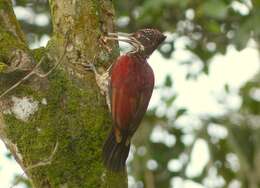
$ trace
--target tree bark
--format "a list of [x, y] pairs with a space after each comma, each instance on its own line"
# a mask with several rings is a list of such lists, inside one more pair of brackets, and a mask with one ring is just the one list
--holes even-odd
[[114, 32], [114, 11], [111, 1], [105, 0], [94, 1], [90, 0], [50, 0], [49, 3], [52, 17], [53, 31], [52, 37], [46, 48], [42, 48], [35, 50], [30, 50], [12, 9], [11, 0], [0, 0], [0, 93], [2, 93], [34, 69], [38, 62], [42, 61], [37, 72], [42, 73], [47, 72], [60, 61], [60, 65], [47, 77], [41, 78], [35, 74], [6, 95], [0, 99], [0, 136], [32, 182], [33, 186], [38, 188], [59, 187], [84, 187], [88, 188], [105, 187], [122, 188], [127, 187], [127, 177], [125, 173], [113, 173], [106, 171], [101, 160], [101, 152], [103, 143], [111, 127], [111, 120], [104, 96], [100, 94], [93, 73], [85, 70], [80, 64], [94, 63], [100, 72], [104, 71], [118, 55], [118, 48], [116, 44], [110, 43], [111, 52], [98, 41], [103, 32]]

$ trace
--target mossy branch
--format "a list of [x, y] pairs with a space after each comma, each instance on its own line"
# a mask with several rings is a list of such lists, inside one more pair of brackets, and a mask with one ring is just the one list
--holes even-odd
[[9, 0], [0, 0], [0, 56], [0, 63], [2, 68], [0, 68], [0, 73], [7, 73], [12, 72], [18, 70], [27, 70], [31, 68], [32, 66], [32, 60], [29, 49], [28, 50], [28, 45], [26, 44], [24, 35], [14, 14], [11, 3]]

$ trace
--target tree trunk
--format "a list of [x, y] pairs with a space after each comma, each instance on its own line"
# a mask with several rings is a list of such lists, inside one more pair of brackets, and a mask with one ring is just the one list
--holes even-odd
[[13, 12], [10, 0], [0, 0], [0, 93], [2, 93], [26, 75], [31, 72], [36, 65], [40, 65], [36, 73], [44, 74], [58, 63], [61, 62], [48, 77], [42, 78], [34, 74], [0, 99], [0, 136], [30, 179], [34, 187], [40, 188], [57, 187], [83, 187], [90, 188], [105, 187], [122, 188], [127, 187], [126, 173], [112, 173], [105, 170], [101, 160], [101, 152], [103, 143], [111, 127], [111, 120], [104, 96], [100, 94], [93, 72], [86, 70], [79, 64], [94, 63], [100, 72], [104, 71], [118, 55], [118, 48], [116, 44], [110, 44], [111, 52], [105, 47], [100, 44], [99, 39], [103, 32], [113, 31], [114, 26], [113, 21], [114, 13], [111, 1], [105, 0], [94, 1], [90, 0], [49, 0], [52, 19], [53, 29], [52, 37], [46, 48], [42, 48], [35, 50], [30, 50]]

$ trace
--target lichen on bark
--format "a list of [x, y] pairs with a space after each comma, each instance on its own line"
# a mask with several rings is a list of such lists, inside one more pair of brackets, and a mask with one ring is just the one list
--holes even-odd
[[[111, 127], [111, 119], [104, 97], [100, 93], [95, 80], [94, 74], [85, 70], [77, 64], [92, 63], [98, 66], [98, 70], [105, 70], [118, 54], [117, 44], [111, 44], [114, 53], [109, 53], [99, 43], [99, 38], [103, 31], [113, 31], [113, 16], [105, 10], [114, 11], [111, 1], [76, 0], [72, 1], [58, 0], [49, 0], [54, 31], [51, 39], [46, 47], [31, 51], [28, 46], [22, 38], [22, 32], [15, 19], [13, 25], [19, 35], [14, 35], [8, 27], [0, 31], [0, 61], [10, 69], [10, 61], [11, 48], [15, 47], [28, 57], [29, 65], [26, 72], [20, 65], [8, 72], [0, 72], [0, 91], [2, 92], [20, 79], [44, 57], [48, 56], [40, 68], [39, 72], [46, 72], [61, 59], [61, 64], [46, 78], [40, 78], [34, 75], [0, 100], [0, 135], [19, 163], [23, 168], [35, 187], [86, 187], [90, 188], [103, 187], [127, 187], [127, 181], [125, 172], [120, 174], [107, 172], [101, 161], [101, 151], [103, 143]], [[18, 99], [31, 102], [38, 105], [27, 119], [18, 118], [12, 109]], [[29, 167], [48, 158], [52, 153], [56, 142], [60, 143], [50, 164], [26, 170]], [[8, 16], [15, 18], [11, 10]], [[7, 0], [0, 0], [1, 5]], [[60, 59], [64, 51], [64, 58]]]

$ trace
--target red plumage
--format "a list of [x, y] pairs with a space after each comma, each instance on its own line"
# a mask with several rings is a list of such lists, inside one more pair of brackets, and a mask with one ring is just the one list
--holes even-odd
[[[109, 92], [110, 91], [111, 112], [113, 121], [113, 128], [103, 148], [103, 158], [105, 166], [112, 171], [119, 171], [124, 169], [130, 146], [130, 140], [137, 129], [146, 111], [153, 91], [154, 83], [154, 76], [153, 71], [146, 60], [147, 56], [155, 49], [149, 51], [148, 54], [138, 52], [120, 56], [113, 66], [110, 73], [111, 77]], [[160, 33], [164, 37], [161, 37], [159, 42], [156, 43], [156, 47], [166, 38]]]
[[119, 129], [126, 130], [130, 131], [129, 134], [131, 134], [131, 130], [135, 130], [136, 125], [140, 123], [141, 119], [145, 112], [147, 108], [150, 98], [152, 94], [154, 83], [154, 75], [152, 70], [146, 60], [141, 58], [134, 55], [125, 55], [119, 57], [111, 72], [111, 107], [113, 122]]

